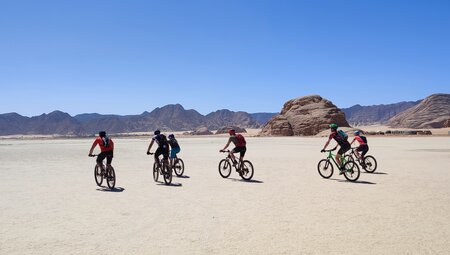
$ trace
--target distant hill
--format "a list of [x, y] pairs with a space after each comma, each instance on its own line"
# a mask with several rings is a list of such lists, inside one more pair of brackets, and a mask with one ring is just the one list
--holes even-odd
[[381, 124], [385, 124], [392, 117], [410, 108], [415, 106], [421, 102], [420, 99], [419, 101], [401, 102], [400, 103], [375, 105], [369, 106], [362, 106], [358, 104], [349, 108], [343, 108], [342, 110], [345, 114], [347, 120], [351, 125], [356, 126], [360, 125]]
[[268, 123], [271, 118], [278, 114], [279, 113], [254, 113], [250, 114], [253, 119], [257, 121], [260, 125], [264, 125]]
[[52, 134], [82, 136], [95, 134], [100, 130], [105, 130], [109, 133], [147, 132], [149, 131], [159, 129], [167, 131], [179, 131], [194, 130], [200, 127], [205, 127], [212, 130], [221, 128], [227, 126], [237, 126], [245, 128], [257, 128], [261, 126], [251, 115], [245, 112], [235, 112], [227, 110], [220, 110], [209, 114], [205, 116], [194, 110], [186, 110], [179, 104], [172, 104], [159, 108], [159, 107], [150, 112], [146, 111], [139, 115], [103, 115], [96, 113], [90, 113], [80, 114], [73, 117], [66, 113], [59, 111], [32, 117], [25, 117], [15, 113], [0, 114], [0, 135], [29, 134]]
[[450, 119], [450, 94], [433, 94], [422, 101], [417, 105], [395, 116], [389, 120], [388, 124], [393, 127], [416, 128], [439, 128], [446, 127]]

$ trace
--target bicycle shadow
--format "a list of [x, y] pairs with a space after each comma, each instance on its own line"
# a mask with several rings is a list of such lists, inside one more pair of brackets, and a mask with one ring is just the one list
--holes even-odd
[[110, 189], [106, 187], [101, 186], [103, 187], [95, 189], [98, 191], [105, 192], [119, 193], [125, 191], [125, 189], [121, 187], [115, 187], [114, 189]]
[[235, 178], [226, 178], [228, 179], [235, 182], [253, 183], [261, 184], [264, 183], [263, 181], [251, 179], [252, 180], [247, 180]]
[[388, 175], [388, 173], [382, 172], [375, 172], [371, 173], [367, 172], [361, 172], [365, 174], [369, 174], [384, 175]]
[[177, 178], [188, 179], [190, 178], [190, 176], [184, 175], [180, 176], [173, 176]]
[[366, 181], [362, 181], [358, 180], [354, 182], [352, 182], [347, 180], [332, 178], [329, 179], [332, 180], [339, 182], [351, 183], [360, 184], [374, 185], [378, 184], [377, 183]]
[[176, 183], [166, 184], [163, 182], [158, 182], [157, 185], [160, 186], [175, 187], [181, 187], [184, 186], [180, 183]]

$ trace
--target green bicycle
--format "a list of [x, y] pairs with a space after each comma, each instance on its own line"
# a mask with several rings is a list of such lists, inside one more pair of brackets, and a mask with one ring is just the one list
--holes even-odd
[[[339, 166], [335, 160], [335, 156], [336, 155], [331, 152], [337, 149], [335, 148], [330, 150], [326, 150], [324, 151], [329, 153], [328, 154], [327, 158], [325, 159], [320, 160], [318, 164], [318, 171], [320, 175], [324, 178], [330, 178], [333, 174], [334, 170], [333, 163], [339, 170]], [[360, 170], [358, 165], [353, 161], [347, 161], [343, 156], [341, 159], [344, 167], [344, 171], [342, 169], [340, 174], [344, 174], [344, 176], [348, 181], [352, 181], [353, 182], [357, 181], [360, 175]]]

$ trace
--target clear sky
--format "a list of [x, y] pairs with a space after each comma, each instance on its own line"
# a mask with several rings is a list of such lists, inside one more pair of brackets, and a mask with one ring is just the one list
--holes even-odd
[[72, 115], [90, 112], [123, 114], [139, 114], [167, 104], [179, 103], [188, 109], [195, 109], [204, 114], [220, 109], [241, 110], [249, 112], [278, 112], [287, 100], [304, 95], [319, 94], [342, 108], [349, 107], [355, 104], [368, 105], [418, 100], [434, 93], [450, 93], [450, 1], [424, 0], [323, 1], [253, 0], [198, 0], [122, 1], [107, 0], [45, 1], [0, 0], [0, 113], [15, 112], [29, 117], [57, 110], [65, 111]]

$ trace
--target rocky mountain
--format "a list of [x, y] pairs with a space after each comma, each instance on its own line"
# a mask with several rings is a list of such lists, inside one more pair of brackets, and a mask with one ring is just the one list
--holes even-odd
[[279, 113], [253, 113], [249, 115], [256, 121], [261, 125], [263, 126], [263, 125], [267, 124], [268, 121], [273, 117]]
[[260, 134], [264, 136], [301, 136], [314, 135], [328, 128], [329, 123], [335, 123], [342, 127], [350, 127], [345, 118], [345, 114], [330, 101], [316, 95], [294, 98], [285, 103], [280, 113], [272, 118], [263, 128]]
[[349, 108], [343, 108], [342, 110], [345, 114], [347, 120], [350, 124], [354, 126], [362, 125], [381, 124], [385, 124], [392, 117], [410, 108], [415, 106], [421, 102], [421, 100], [417, 101], [403, 102], [392, 104], [386, 104], [367, 106], [362, 106], [358, 104], [353, 106]]
[[247, 128], [255, 128], [260, 127], [260, 124], [252, 118], [250, 114], [243, 112], [235, 112], [227, 110], [222, 110], [211, 113], [205, 116], [194, 110], [186, 110], [179, 104], [173, 104], [159, 108], [159, 107], [150, 112], [144, 112], [139, 115], [129, 115], [125, 116], [115, 115], [103, 115], [95, 113], [80, 114], [73, 117], [66, 113], [58, 111], [29, 118], [15, 113], [0, 114], [0, 135], [27, 134], [50, 134], [82, 136], [95, 134], [100, 130], [105, 130], [109, 133], [147, 132], [153, 130], [159, 129], [167, 131], [172, 131], [195, 130], [202, 126], [212, 130], [220, 127], [237, 125]]
[[450, 94], [433, 94], [422, 101], [417, 105], [403, 112], [398, 114], [389, 120], [388, 125], [392, 127], [417, 128], [438, 128], [445, 127], [450, 119]]

